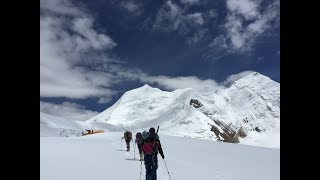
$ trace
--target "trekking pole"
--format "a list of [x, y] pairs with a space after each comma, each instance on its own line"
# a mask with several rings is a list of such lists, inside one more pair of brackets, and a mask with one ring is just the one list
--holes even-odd
[[135, 158], [135, 143], [133, 141], [134, 146], [133, 144], [134, 152], [134, 160]]
[[142, 170], [142, 162], [141, 160], [140, 173], [140, 180], [141, 180]]
[[169, 179], [171, 180], [171, 177], [168, 170], [165, 160], [163, 159], [164, 162], [166, 167], [167, 173], [168, 171]]

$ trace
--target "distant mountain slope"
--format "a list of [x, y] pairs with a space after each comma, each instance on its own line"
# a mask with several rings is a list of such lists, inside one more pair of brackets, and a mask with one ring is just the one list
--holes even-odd
[[55, 116], [40, 112], [40, 136], [52, 136], [50, 137], [64, 136], [68, 137], [69, 136], [81, 136], [81, 132], [84, 131], [83, 126], [82, 126], [80, 121], [76, 121], [68, 120]]

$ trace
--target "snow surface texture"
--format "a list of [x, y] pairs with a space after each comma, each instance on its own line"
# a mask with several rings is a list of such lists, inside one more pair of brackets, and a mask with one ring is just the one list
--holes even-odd
[[[203, 179], [226, 180], [280, 180], [280, 149], [257, 147], [244, 145], [178, 137], [164, 135], [159, 130], [159, 134], [165, 157], [165, 161], [169, 171], [172, 180], [190, 180]], [[132, 148], [130, 153], [125, 151], [125, 143], [120, 140], [124, 133], [114, 132], [103, 133], [80, 137], [40, 137], [40, 180], [69, 180], [73, 179], [78, 180], [98, 179], [119, 180], [140, 180], [140, 168], [142, 169], [141, 179], [145, 179], [145, 168], [143, 164], [141, 165], [140, 161], [134, 160], [134, 151]], [[164, 162], [158, 154], [159, 162], [159, 167], [157, 171], [158, 176], [158, 180], [170, 180]], [[138, 150], [135, 149], [136, 159], [138, 159]]]
[[[109, 132], [117, 132], [126, 130], [137, 131], [143, 129], [147, 130], [151, 127], [155, 127], [160, 126], [160, 131], [166, 135], [204, 139], [208, 140], [232, 142], [257, 146], [280, 148], [280, 84], [263, 75], [255, 72], [248, 75], [234, 82], [228, 87], [219, 88], [215, 90], [206, 88], [199, 91], [196, 91], [190, 88], [184, 89], [180, 89], [170, 92], [165, 91], [145, 85], [142, 87], [128, 91], [112, 106], [101, 113], [84, 122], [68, 120], [49, 118], [43, 113], [41, 113], [41, 136], [61, 136], [61, 130], [68, 131], [64, 134], [72, 134], [71, 130], [80, 131], [85, 129], [102, 129]], [[190, 105], [191, 99], [196, 100], [200, 104]], [[79, 136], [78, 132], [74, 136]]]

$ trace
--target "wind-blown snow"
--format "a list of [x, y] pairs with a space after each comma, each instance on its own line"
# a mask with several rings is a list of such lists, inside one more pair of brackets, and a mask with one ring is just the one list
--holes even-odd
[[[187, 180], [204, 179], [227, 180], [276, 180], [280, 179], [280, 150], [276, 149], [250, 146], [245, 145], [186, 138], [163, 135], [160, 130], [159, 134], [165, 156], [165, 160], [172, 180]], [[79, 137], [40, 137], [40, 179], [45, 180], [68, 180], [72, 179], [79, 180], [97, 179], [120, 180], [140, 180], [140, 161], [134, 160], [134, 149], [130, 152], [120, 151], [122, 133], [114, 132], [107, 132], [105, 133]], [[158, 180], [168, 180], [169, 178], [164, 162], [159, 155]], [[145, 169], [142, 163], [142, 179], [145, 179]], [[138, 150], [135, 148], [136, 158], [138, 158]], [[122, 142], [122, 151], [124, 148], [124, 142]]]

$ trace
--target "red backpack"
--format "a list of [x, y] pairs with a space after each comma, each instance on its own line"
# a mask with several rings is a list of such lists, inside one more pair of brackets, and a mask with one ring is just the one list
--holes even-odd
[[144, 154], [150, 154], [154, 153], [157, 149], [156, 146], [157, 148], [157, 143], [159, 143], [155, 141], [156, 139], [157, 138], [158, 138], [157, 134], [155, 134], [150, 136], [148, 137], [150, 138], [146, 139], [146, 140], [142, 147], [142, 152], [143, 150]]
[[154, 151], [155, 142], [146, 142], [148, 143], [144, 143], [142, 147], [142, 152], [143, 150], [144, 154], [152, 154]]

